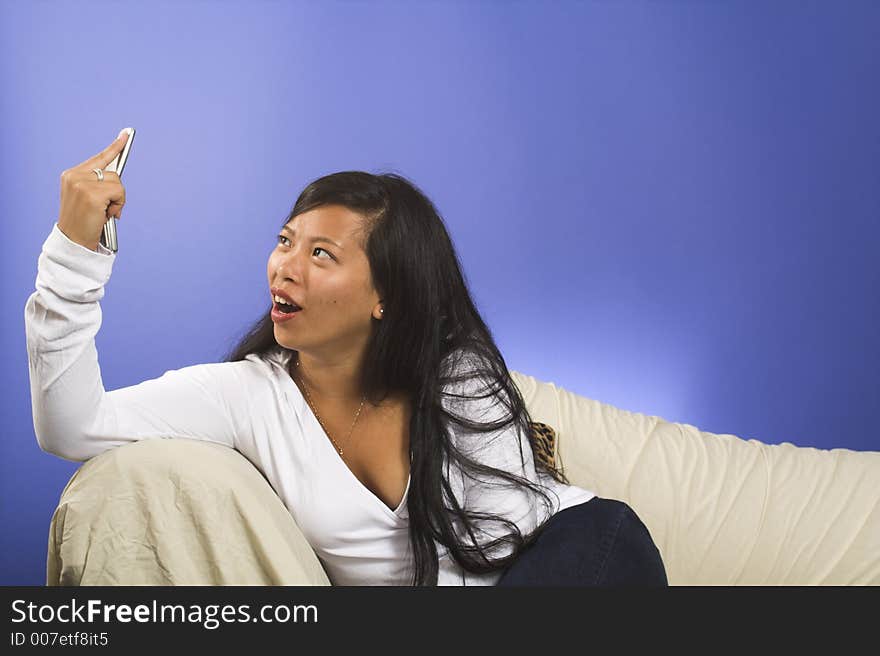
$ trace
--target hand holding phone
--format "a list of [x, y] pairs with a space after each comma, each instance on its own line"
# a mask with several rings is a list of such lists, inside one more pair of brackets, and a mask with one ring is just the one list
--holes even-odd
[[[132, 126], [122, 130], [128, 134], [128, 136], [123, 148], [110, 164], [103, 171], [115, 172], [120, 178], [125, 167], [135, 134], [135, 130]], [[116, 225], [117, 217], [112, 217], [105, 223], [101, 239], [101, 243], [107, 248], [114, 252], [118, 252], [118, 245]]]
[[115, 221], [120, 215], [126, 201], [126, 194], [119, 175], [126, 163], [134, 131], [132, 128], [126, 128], [103, 150], [75, 166], [65, 170], [61, 175], [60, 204], [57, 226], [68, 239], [93, 251], [99, 251], [101, 243], [116, 252]]

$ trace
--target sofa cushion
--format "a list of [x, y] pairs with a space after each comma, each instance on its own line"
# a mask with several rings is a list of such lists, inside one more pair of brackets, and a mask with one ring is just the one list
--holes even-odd
[[542, 422], [529, 422], [530, 432], [530, 439], [535, 446], [536, 458], [536, 466], [539, 462], [549, 469], [556, 469], [556, 433], [554, 427]]
[[199, 440], [150, 438], [113, 448], [85, 462], [68, 482], [51, 521], [47, 565], [47, 586], [120, 585], [331, 585], [318, 559], [284, 505], [261, 473], [240, 452], [222, 445]]

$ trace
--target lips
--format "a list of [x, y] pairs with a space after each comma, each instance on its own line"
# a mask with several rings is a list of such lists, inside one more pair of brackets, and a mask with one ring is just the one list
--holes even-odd
[[271, 318], [274, 323], [278, 324], [290, 321], [303, 311], [299, 310], [292, 312], [284, 312], [279, 309], [278, 303], [274, 303], [271, 312]]

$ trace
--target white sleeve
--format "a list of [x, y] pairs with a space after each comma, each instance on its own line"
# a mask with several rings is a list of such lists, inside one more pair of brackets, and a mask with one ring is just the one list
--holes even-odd
[[116, 257], [111, 251], [93, 251], [69, 239], [56, 224], [43, 245], [38, 262], [35, 292], [30, 295], [25, 305], [25, 323], [34, 429], [38, 443], [43, 450], [68, 460], [83, 461], [111, 448], [139, 439], [178, 437], [205, 440], [235, 447], [235, 434], [229, 402], [236, 395], [236, 372], [232, 363], [199, 364], [164, 373], [161, 377], [107, 393], [104, 389], [94, 339], [102, 320], [100, 303]]
[[[497, 514], [515, 523], [525, 537], [538, 525], [538, 510], [544, 507], [540, 498], [527, 489], [500, 478], [478, 473], [470, 474], [459, 470], [458, 474], [463, 477], [465, 510]], [[483, 433], [467, 430], [452, 423], [452, 432], [457, 448], [480, 463], [538, 482], [531, 448], [527, 434], [522, 436], [514, 426]], [[509, 413], [499, 397], [476, 398], [488, 391], [487, 385], [477, 378], [473, 377], [466, 382], [449, 388], [466, 399], [449, 398], [442, 403], [453, 412], [479, 422], [497, 421]], [[474, 520], [478, 530], [474, 532], [480, 545], [510, 532], [510, 528], [498, 521]], [[501, 544], [488, 552], [496, 558], [510, 553], [512, 547], [508, 544]], [[473, 543], [469, 536], [462, 535], [468, 545]]]

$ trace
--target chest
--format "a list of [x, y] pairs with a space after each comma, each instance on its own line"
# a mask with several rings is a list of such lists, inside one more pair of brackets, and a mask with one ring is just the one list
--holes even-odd
[[[336, 455], [360, 483], [392, 511], [399, 507], [406, 491], [410, 473], [409, 439], [410, 405], [405, 402], [398, 402], [385, 407], [376, 408], [366, 403], [355, 421], [353, 413], [329, 410], [321, 414], [321, 423], [325, 433], [324, 438], [328, 440]], [[339, 447], [343, 450], [340, 456]]]

